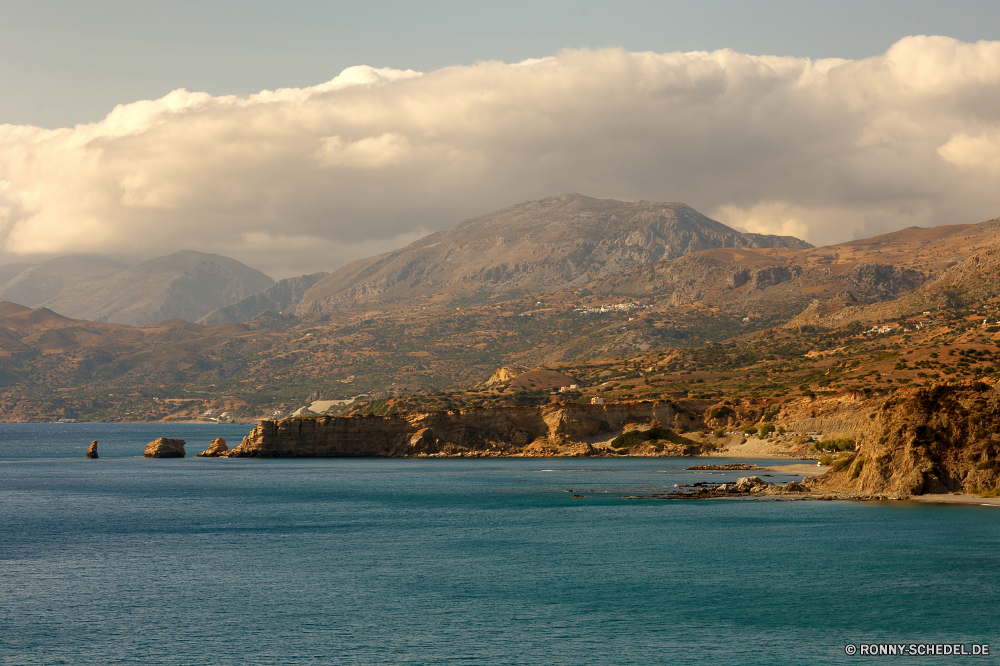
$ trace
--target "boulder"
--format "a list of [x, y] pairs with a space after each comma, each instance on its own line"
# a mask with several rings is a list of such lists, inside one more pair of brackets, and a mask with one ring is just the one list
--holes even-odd
[[751, 477], [744, 477], [738, 478], [735, 484], [735, 490], [738, 492], [754, 492], [765, 488], [770, 484], [756, 476]]
[[196, 457], [218, 457], [223, 456], [228, 450], [227, 444], [224, 438], [213, 439], [208, 449], [196, 454]]
[[186, 456], [184, 448], [185, 441], [180, 439], [165, 438], [161, 437], [147, 444], [144, 454], [145, 457], [156, 458], [182, 458]]
[[91, 459], [95, 459], [99, 458], [97, 450], [98, 439], [91, 442], [91, 443], [85, 455], [86, 458]]

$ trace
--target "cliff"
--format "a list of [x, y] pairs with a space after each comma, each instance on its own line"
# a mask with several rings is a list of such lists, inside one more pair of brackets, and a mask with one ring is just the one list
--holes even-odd
[[[685, 430], [700, 426], [706, 402], [687, 401], [683, 404], [672, 402], [649, 402], [596, 405], [553, 405], [409, 413], [386, 416], [329, 417], [262, 421], [242, 442], [224, 455], [235, 457], [416, 456], [437, 455], [618, 455], [629, 452], [611, 448], [608, 441], [628, 427], [660, 424], [666, 428]], [[648, 445], [635, 454], [652, 455], [645, 448], [665, 454], [678, 454], [676, 447]]]
[[902, 495], [957, 492], [978, 493], [996, 490], [1000, 481], [1000, 392], [986, 383], [974, 383], [961, 386], [939, 386], [929, 390], [922, 389], [884, 403], [873, 417], [870, 433], [854, 454], [845, 458], [826, 474], [810, 481], [815, 490], [847, 491], [862, 494], [888, 493]]

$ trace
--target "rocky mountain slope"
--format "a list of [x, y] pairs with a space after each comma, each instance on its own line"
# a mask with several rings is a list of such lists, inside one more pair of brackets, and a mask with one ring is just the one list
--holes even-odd
[[395, 302], [445, 293], [452, 298], [519, 291], [545, 292], [580, 285], [618, 271], [711, 248], [770, 247], [805, 248], [810, 245], [796, 238], [741, 233], [704, 216], [683, 204], [600, 200], [573, 193], [518, 204], [485, 216], [464, 221], [450, 229], [427, 236], [400, 250], [353, 262], [322, 279], [306, 292], [296, 311], [300, 314], [323, 312], [339, 306], [352, 306], [362, 303]]
[[208, 325], [221, 323], [246, 321], [264, 311], [283, 312], [294, 309], [308, 289], [328, 274], [323, 272], [291, 278], [283, 279], [259, 292], [230, 305], [214, 310], [198, 320], [197, 323]]

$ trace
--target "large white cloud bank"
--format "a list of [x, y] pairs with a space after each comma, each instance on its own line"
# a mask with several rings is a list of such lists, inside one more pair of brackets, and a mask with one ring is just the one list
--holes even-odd
[[518, 201], [571, 191], [599, 197], [683, 201], [728, 224], [754, 231], [797, 235], [815, 243], [838, 242], [906, 227], [977, 222], [1000, 214], [1000, 42], [963, 43], [946, 37], [910, 37], [897, 42], [883, 55], [859, 61], [756, 56], [727, 51], [659, 54], [606, 50], [567, 50], [553, 57], [514, 64], [486, 62], [425, 73], [354, 66], [326, 84], [239, 97], [175, 91], [160, 99], [118, 106], [102, 122], [57, 130], [0, 124], [0, 250], [4, 263], [78, 251], [144, 258], [186, 248], [227, 254], [279, 277], [334, 268], [350, 260], [400, 246], [422, 234]]

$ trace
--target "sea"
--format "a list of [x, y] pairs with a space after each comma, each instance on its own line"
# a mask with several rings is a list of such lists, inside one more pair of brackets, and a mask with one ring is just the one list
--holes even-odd
[[[772, 499], [659, 500], [651, 495], [701, 481], [733, 480], [747, 472], [690, 472], [691, 459], [205, 459], [192, 457], [220, 435], [233, 446], [250, 426], [71, 424], [0, 424], [0, 665], [71, 664], [201, 665], [206, 664], [515, 664], [550, 665], [943, 663], [954, 657], [919, 655], [929, 645], [990, 646], [991, 656], [964, 656], [959, 660], [995, 664], [1000, 653], [1000, 507], [896, 502], [776, 501]], [[161, 435], [187, 440], [185, 459], [144, 459], [144, 444]], [[864, 651], [890, 644], [914, 647], [913, 655], [872, 657]], [[780, 472], [764, 472], [773, 483], [802, 477]], [[96, 438], [100, 459], [86, 460], [83, 453]]]

